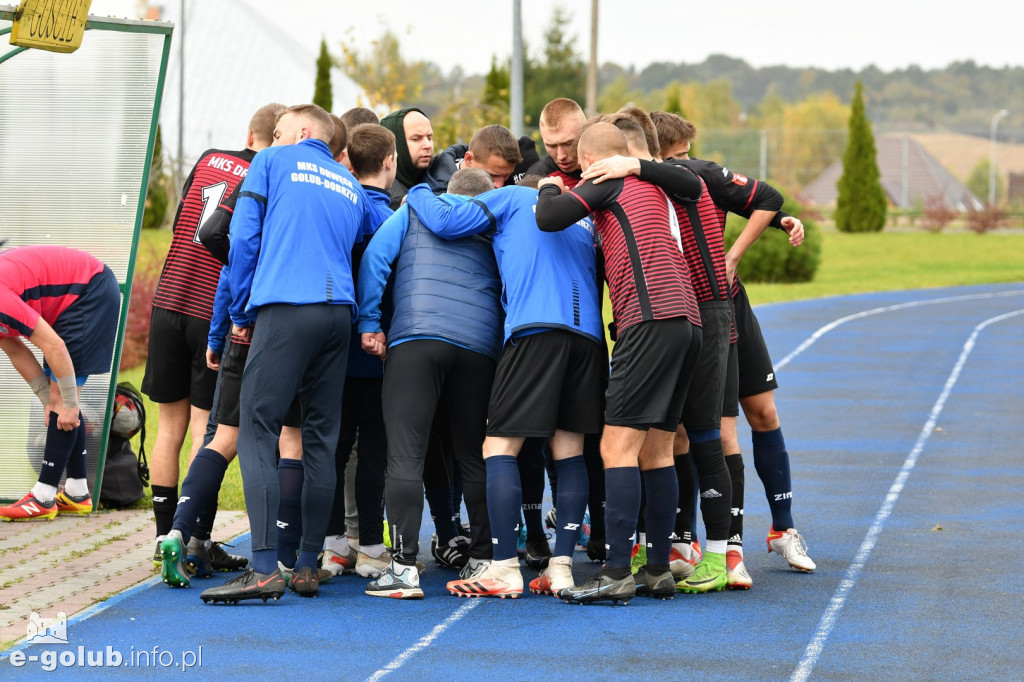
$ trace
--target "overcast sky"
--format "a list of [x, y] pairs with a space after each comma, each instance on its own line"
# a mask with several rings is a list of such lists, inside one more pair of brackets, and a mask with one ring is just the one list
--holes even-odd
[[[683, 0], [599, 0], [599, 61], [642, 67], [656, 61], [699, 63], [714, 52], [742, 59], [754, 66], [778, 65], [858, 70], [872, 64], [886, 71], [914, 64], [926, 68], [941, 68], [953, 61], [970, 60], [995, 67], [1024, 65], [1024, 3], [1019, 0], [974, 0], [968, 3], [940, 0], [926, 3], [895, 0], [861, 0], [857, 2], [736, 0], [711, 2], [687, 2]], [[241, 11], [250, 8], [303, 43], [325, 37], [333, 47], [348, 34], [360, 46], [366, 46], [388, 27], [401, 38], [404, 58], [430, 60], [448, 71], [458, 64], [469, 74], [486, 73], [493, 55], [506, 59], [511, 53], [513, 0], [442, 0], [432, 3], [414, 0], [356, 3], [339, 0], [201, 0], [234, 4]], [[524, 36], [535, 53], [539, 51], [556, 2], [573, 14], [572, 28], [578, 53], [589, 55], [591, 3], [585, 0], [521, 0]], [[93, 0], [91, 14], [133, 17], [139, 3], [134, 0]], [[177, 21], [181, 0], [164, 0], [166, 20]], [[186, 0], [187, 7], [200, 0]]]

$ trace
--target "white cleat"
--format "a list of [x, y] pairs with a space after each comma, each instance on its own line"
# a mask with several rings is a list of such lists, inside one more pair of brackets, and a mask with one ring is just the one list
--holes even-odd
[[783, 531], [777, 531], [771, 528], [766, 540], [769, 553], [774, 551], [784, 558], [792, 568], [805, 572], [812, 572], [816, 569], [816, 565], [808, 555], [806, 544], [801, 535], [793, 528]]

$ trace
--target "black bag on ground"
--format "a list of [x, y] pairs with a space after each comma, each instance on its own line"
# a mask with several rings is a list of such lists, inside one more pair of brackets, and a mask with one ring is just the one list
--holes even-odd
[[[145, 407], [138, 390], [129, 382], [121, 382], [117, 386], [106, 455], [100, 500], [104, 507], [119, 508], [130, 506], [142, 498], [149, 479], [148, 464], [145, 453]], [[130, 440], [137, 433], [141, 433], [139, 455], [133, 451]]]

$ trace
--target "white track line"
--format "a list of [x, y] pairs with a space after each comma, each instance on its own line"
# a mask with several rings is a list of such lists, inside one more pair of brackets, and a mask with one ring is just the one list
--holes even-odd
[[882, 313], [923, 306], [970, 300], [986, 299], [1020, 295], [1024, 294], [1022, 290], [1015, 290], [1002, 292], [966, 295], [913, 301], [876, 308], [849, 315], [838, 319], [820, 328], [816, 331], [788, 355], [773, 365], [776, 372], [781, 369], [812, 345], [825, 334], [848, 322]]
[[1024, 308], [988, 319], [976, 326], [964, 347], [916, 442], [889, 490], [843, 579], [834, 593], [814, 635], [791, 678], [791, 682], [802, 682], [808, 679], [843, 608], [847, 598], [854, 586], [876, 543], [877, 539], [922, 451], [967, 360], [981, 331], [990, 325], [1024, 313]]
[[376, 682], [388, 674], [399, 668], [420, 650], [432, 644], [434, 640], [452, 625], [462, 618], [480, 603], [481, 598], [470, 598], [468, 601], [446, 619], [435, 627], [415, 644], [405, 650], [390, 663], [376, 672], [371, 677], [367, 678], [367, 682]]

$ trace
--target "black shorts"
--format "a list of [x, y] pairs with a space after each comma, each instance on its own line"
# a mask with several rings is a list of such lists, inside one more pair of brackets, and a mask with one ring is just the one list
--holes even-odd
[[248, 356], [250, 345], [245, 343], [237, 343], [229, 338], [221, 357], [220, 382], [216, 415], [216, 423], [235, 427], [239, 427], [239, 399], [241, 388], [241, 382], [246, 360]]
[[684, 404], [682, 422], [690, 430], [720, 429], [722, 409], [724, 399], [733, 311], [730, 301], [712, 301], [699, 304], [702, 325], [701, 332], [701, 345], [698, 363]]
[[[57, 317], [52, 328], [64, 342], [73, 365], [76, 377], [82, 379], [90, 375], [108, 373], [111, 368], [114, 346], [119, 320], [121, 300], [117, 279], [109, 267], [105, 266], [103, 270], [92, 277], [81, 295]], [[48, 369], [44, 358], [44, 369]]]
[[189, 398], [192, 406], [203, 410], [211, 409], [217, 374], [206, 366], [206, 354], [210, 321], [181, 313], [154, 307], [152, 311], [149, 335], [149, 353], [141, 390], [155, 403], [170, 403]]
[[487, 435], [503, 437], [551, 437], [557, 429], [574, 433], [600, 433], [602, 424], [603, 394], [607, 380], [608, 364], [604, 349], [598, 341], [573, 332], [561, 330], [552, 330], [511, 339], [505, 346], [497, 366], [489, 401]]
[[739, 414], [739, 400], [738, 396], [739, 378], [737, 343], [732, 343], [729, 347], [727, 365], [726, 377], [722, 411], [722, 417], [727, 417], [736, 418]]
[[674, 432], [679, 424], [687, 391], [698, 361], [701, 343], [701, 329], [683, 317], [643, 322], [630, 327], [620, 334], [611, 356], [611, 371], [606, 398], [606, 424], [644, 429], [654, 428]]
[[778, 389], [772, 361], [762, 334], [760, 326], [750, 304], [745, 289], [741, 284], [733, 299], [736, 317], [738, 365], [738, 399]]

